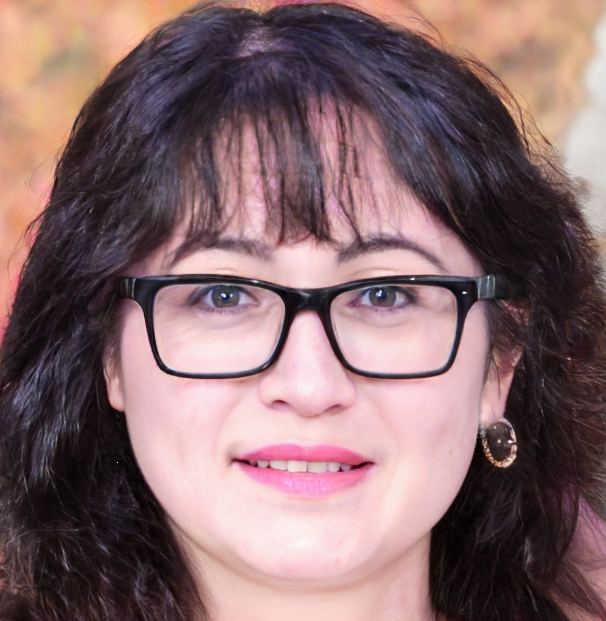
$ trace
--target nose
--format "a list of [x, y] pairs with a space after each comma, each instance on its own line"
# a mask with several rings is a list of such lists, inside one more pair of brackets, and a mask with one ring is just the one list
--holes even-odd
[[273, 409], [295, 413], [305, 416], [315, 416], [327, 413], [336, 413], [346, 409], [354, 403], [356, 396], [356, 386], [352, 374], [343, 367], [334, 354], [321, 321], [316, 312], [304, 311], [299, 313], [292, 323], [287, 339], [279, 358], [276, 363], [261, 375], [260, 389], [260, 397], [263, 403]]

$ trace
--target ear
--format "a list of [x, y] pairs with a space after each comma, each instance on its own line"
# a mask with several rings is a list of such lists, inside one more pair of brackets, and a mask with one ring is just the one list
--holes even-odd
[[107, 352], [104, 358], [103, 369], [108, 399], [111, 406], [116, 410], [123, 412], [125, 408], [124, 405], [125, 401], [124, 396], [124, 385], [118, 353], [114, 352]]
[[485, 426], [495, 422], [504, 417], [507, 398], [513, 379], [516, 368], [522, 353], [521, 350], [516, 350], [504, 355], [497, 353], [491, 357], [482, 392], [480, 414], [480, 418], [479, 422], [481, 426]]

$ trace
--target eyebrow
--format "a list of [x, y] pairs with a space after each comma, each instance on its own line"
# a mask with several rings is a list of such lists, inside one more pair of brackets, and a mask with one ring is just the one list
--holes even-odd
[[187, 241], [180, 245], [174, 252], [170, 264], [171, 267], [180, 260], [199, 250], [210, 250], [215, 249], [224, 250], [258, 258], [265, 260], [269, 260], [273, 250], [273, 246], [256, 240], [244, 237], [217, 237], [203, 240], [197, 239]]
[[226, 237], [222, 238], [218, 237], [209, 244], [204, 247], [208, 249], [220, 249], [256, 257], [267, 260], [270, 258], [273, 251], [273, 246], [256, 240], [244, 237]]
[[[442, 271], [447, 272], [446, 268], [437, 256], [406, 237], [399, 236], [378, 235], [365, 238], [359, 237], [347, 245], [337, 245], [337, 262], [340, 264], [348, 262], [368, 254], [393, 250], [404, 250], [411, 251], [421, 256]], [[186, 242], [177, 249], [171, 261], [171, 266], [184, 257], [200, 249], [208, 250], [215, 249], [224, 250], [258, 258], [266, 261], [270, 259], [275, 246], [256, 240], [244, 237], [215, 237], [210, 240], [202, 241], [201, 240]]]
[[446, 268], [442, 261], [435, 255], [411, 240], [407, 238], [399, 236], [394, 236], [379, 235], [366, 238], [358, 238], [348, 245], [339, 248], [338, 253], [338, 263], [344, 263], [350, 261], [367, 254], [392, 250], [406, 250], [414, 252], [427, 260], [442, 271], [447, 272]]

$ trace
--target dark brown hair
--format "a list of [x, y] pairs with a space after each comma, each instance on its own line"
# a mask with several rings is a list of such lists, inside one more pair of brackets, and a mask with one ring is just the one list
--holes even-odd
[[[326, 197], [334, 195], [355, 233], [359, 200], [352, 188], [364, 156], [358, 119], [369, 120], [394, 174], [429, 211], [454, 231], [489, 272], [503, 276], [513, 293], [509, 307], [495, 301], [491, 310], [500, 352], [519, 346], [522, 351], [505, 413], [516, 429], [520, 456], [509, 470], [494, 469], [477, 450], [459, 497], [434, 530], [431, 554], [431, 595], [435, 609], [454, 621], [566, 621], [574, 608], [604, 616], [604, 611], [570, 552], [581, 505], [602, 516], [606, 460], [606, 305], [600, 288], [596, 246], [580, 214], [570, 184], [553, 161], [535, 153], [503, 102], [499, 83], [478, 65], [450, 55], [420, 35], [385, 24], [353, 9], [334, 5], [283, 6], [264, 12], [215, 6], [198, 6], [154, 32], [119, 64], [85, 104], [58, 165], [50, 202], [32, 230], [35, 238], [23, 272], [0, 354], [0, 490], [3, 584], [1, 617], [12, 620], [187, 620], [203, 608], [187, 566], [160, 507], [142, 477], [131, 450], [122, 414], [109, 407], [103, 377], [103, 359], [116, 324], [115, 277], [167, 241], [178, 224], [187, 223], [187, 242], [211, 243], [226, 224], [225, 188], [238, 183], [239, 160], [245, 129], [256, 137], [270, 230], [281, 242], [311, 236], [323, 242], [332, 240]], [[336, 162], [326, 162], [319, 126], [332, 123], [339, 147]]]

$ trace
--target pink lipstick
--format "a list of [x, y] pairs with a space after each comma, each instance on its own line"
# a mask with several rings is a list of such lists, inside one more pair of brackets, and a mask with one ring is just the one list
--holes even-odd
[[346, 449], [329, 445], [320, 445], [305, 447], [292, 444], [282, 444], [269, 446], [237, 457], [234, 461], [245, 474], [257, 482], [292, 496], [314, 498], [328, 496], [352, 487], [362, 482], [373, 468], [373, 464], [360, 455]]

